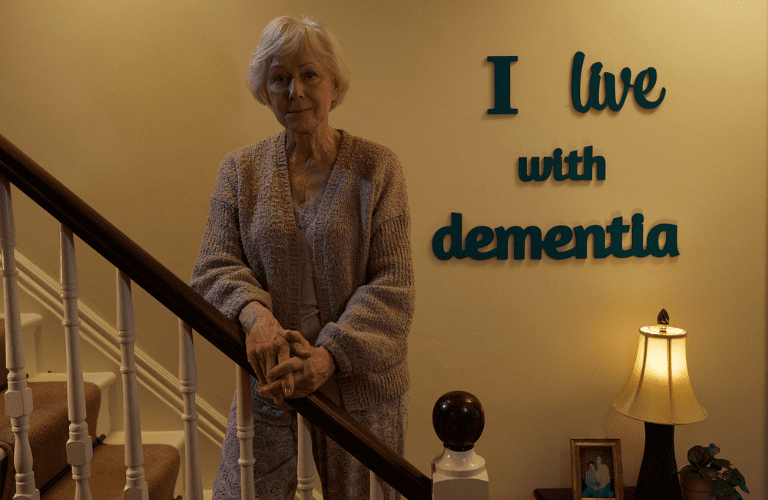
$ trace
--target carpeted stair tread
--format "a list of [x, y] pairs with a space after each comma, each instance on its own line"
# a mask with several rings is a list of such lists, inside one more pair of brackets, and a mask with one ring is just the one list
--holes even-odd
[[[66, 443], [69, 437], [69, 425], [66, 382], [28, 382], [28, 387], [32, 390], [34, 407], [30, 419], [29, 439], [33, 457], [33, 468], [36, 486], [43, 485], [54, 478], [68, 466], [66, 454]], [[0, 500], [7, 500], [13, 497], [15, 490], [13, 459], [15, 437], [12, 432], [10, 418], [3, 413], [0, 417], [0, 445], [9, 457], [0, 466], [0, 485], [2, 489]], [[86, 411], [89, 434], [94, 442], [101, 395], [97, 385], [86, 381], [84, 385], [86, 404]], [[5, 408], [5, 391], [0, 396], [0, 408]]]
[[[91, 465], [91, 476], [88, 480], [89, 488], [93, 499], [106, 500], [122, 500], [125, 483], [125, 449], [123, 445], [111, 445], [101, 444], [94, 449], [94, 456]], [[143, 448], [143, 462], [150, 500], [172, 500], [177, 476], [179, 472], [180, 459], [178, 450], [171, 445], [145, 444]], [[41, 500], [66, 500], [74, 498], [75, 485], [70, 472], [41, 495]]]

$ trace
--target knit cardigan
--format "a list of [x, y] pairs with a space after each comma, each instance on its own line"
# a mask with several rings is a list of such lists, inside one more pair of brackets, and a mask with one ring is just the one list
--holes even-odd
[[[414, 309], [414, 289], [410, 242], [410, 219], [404, 180], [398, 158], [387, 148], [341, 131], [342, 135], [337, 157], [318, 208], [313, 249], [314, 281], [322, 327], [315, 345], [328, 349], [337, 366], [336, 378], [346, 411], [367, 409], [402, 395], [409, 387], [407, 360], [407, 338]], [[283, 328], [298, 330], [300, 302], [300, 256], [295, 241], [297, 226], [289, 183], [285, 150], [285, 131], [265, 140], [236, 150], [227, 155], [220, 168], [210, 203], [210, 212], [191, 282], [193, 288], [229, 318], [236, 320], [244, 305], [256, 300], [271, 310]]]

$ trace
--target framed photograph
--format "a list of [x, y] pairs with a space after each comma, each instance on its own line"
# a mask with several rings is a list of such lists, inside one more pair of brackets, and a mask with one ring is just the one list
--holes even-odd
[[620, 439], [603, 439], [571, 438], [571, 453], [573, 492], [573, 500], [580, 500], [590, 498], [613, 498], [619, 500], [624, 500], [624, 494]]

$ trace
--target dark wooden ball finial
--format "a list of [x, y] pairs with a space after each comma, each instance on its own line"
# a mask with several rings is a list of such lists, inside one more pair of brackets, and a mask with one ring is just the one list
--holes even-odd
[[438, 399], [433, 409], [432, 418], [434, 430], [446, 448], [455, 451], [467, 451], [473, 448], [475, 443], [480, 437], [484, 428], [484, 411], [481, 403], [473, 394], [462, 391], [453, 391], [445, 394]]

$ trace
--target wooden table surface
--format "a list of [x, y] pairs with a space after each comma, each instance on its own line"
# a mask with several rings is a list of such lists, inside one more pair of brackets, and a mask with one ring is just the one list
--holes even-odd
[[[537, 500], [573, 500], [573, 490], [570, 488], [552, 488], [548, 489], [538, 489], [534, 490], [534, 495]], [[630, 488], [624, 488], [624, 500], [633, 500], [634, 487]]]

